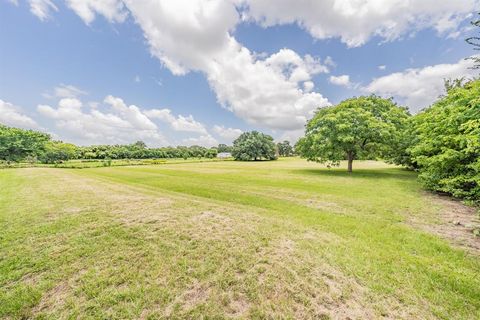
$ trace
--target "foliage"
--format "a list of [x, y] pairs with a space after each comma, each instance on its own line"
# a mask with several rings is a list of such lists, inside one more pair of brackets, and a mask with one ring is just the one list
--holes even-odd
[[30, 159], [34, 158], [40, 155], [45, 149], [46, 144], [51, 137], [47, 134], [31, 130], [25, 130], [17, 128], [13, 128], [1, 125], [0, 126], [0, 160], [4, 160], [8, 162], [13, 161], [18, 161], [23, 160], [28, 157]]
[[278, 154], [283, 157], [287, 157], [292, 156], [294, 155], [294, 151], [292, 146], [291, 146], [289, 141], [285, 140], [285, 141], [277, 143], [277, 146]]
[[247, 161], [252, 160], [276, 160], [276, 148], [272, 137], [257, 131], [243, 132], [233, 143], [232, 155], [235, 160]]
[[217, 154], [217, 148], [207, 148], [199, 146], [192, 146], [188, 147], [184, 146], [172, 147], [148, 148], [142, 143], [138, 142], [130, 145], [99, 145], [84, 147], [80, 147], [78, 150], [78, 158], [85, 159], [104, 159], [108, 158], [113, 159], [137, 159], [170, 158], [182, 158], [186, 159], [191, 158], [214, 158]]
[[77, 152], [77, 148], [74, 144], [64, 143], [60, 141], [48, 141], [45, 146], [45, 151], [41, 154], [39, 158], [42, 163], [58, 163], [72, 159], [75, 159]]
[[391, 153], [391, 147], [400, 144], [399, 134], [404, 128], [409, 115], [405, 108], [399, 107], [390, 99], [385, 99], [372, 95], [348, 99], [335, 106], [327, 107], [318, 109], [314, 117], [307, 123], [305, 136], [297, 143], [298, 151], [302, 157], [329, 165], [338, 165], [341, 160], [348, 159], [348, 171], [352, 171], [353, 159], [364, 158], [369, 154], [382, 155]]
[[426, 187], [432, 190], [446, 192], [458, 197], [478, 202], [480, 201], [480, 79], [468, 83], [461, 87], [456, 87], [450, 90], [446, 96], [442, 98], [429, 108], [415, 117], [416, 132], [418, 141], [411, 150], [413, 159], [418, 163], [420, 171], [419, 177]]
[[225, 144], [219, 144], [217, 148], [218, 153], [225, 153], [223, 152], [231, 153], [233, 148], [232, 146], [229, 146]]

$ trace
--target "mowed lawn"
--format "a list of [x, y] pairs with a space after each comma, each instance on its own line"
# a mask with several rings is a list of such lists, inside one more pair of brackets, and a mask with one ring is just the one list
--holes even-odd
[[0, 170], [0, 319], [30, 318], [49, 319], [74, 318], [104, 319], [215, 318], [378, 319], [480, 319], [480, 258], [416, 226], [412, 221], [438, 222], [438, 217], [445, 208], [421, 188], [414, 173], [378, 162], [355, 162], [353, 175], [346, 173], [344, 168], [332, 169], [298, 159], [284, 159], [274, 162], [236, 162], [232, 161], [82, 169], [28, 168]]

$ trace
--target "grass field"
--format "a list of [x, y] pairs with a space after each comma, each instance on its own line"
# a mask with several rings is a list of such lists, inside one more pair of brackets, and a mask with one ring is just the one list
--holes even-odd
[[445, 206], [420, 188], [414, 173], [378, 162], [355, 162], [353, 175], [346, 173], [344, 168], [328, 170], [320, 165], [297, 159], [283, 159], [275, 162], [233, 162], [178, 163], [152, 166], [91, 168], [79, 170], [47, 168], [0, 169], [0, 318], [38, 318], [42, 319], [81, 318], [103, 319], [220, 318], [412, 319], [480, 319], [480, 257], [418, 227], [415, 221], [436, 225]]

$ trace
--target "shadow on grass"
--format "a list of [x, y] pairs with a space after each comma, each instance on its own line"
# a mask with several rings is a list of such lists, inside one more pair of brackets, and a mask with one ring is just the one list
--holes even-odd
[[354, 169], [352, 173], [347, 172], [346, 169], [340, 168], [319, 168], [317, 169], [299, 169], [291, 170], [291, 173], [295, 174], [308, 175], [329, 176], [334, 177], [363, 178], [373, 178], [383, 179], [387, 178], [391, 179], [412, 180], [416, 179], [417, 176], [415, 172], [402, 168], [393, 168], [371, 169]]

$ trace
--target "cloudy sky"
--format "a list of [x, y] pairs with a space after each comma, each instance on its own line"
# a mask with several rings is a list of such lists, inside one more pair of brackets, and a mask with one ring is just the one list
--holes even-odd
[[304, 126], [316, 108], [337, 103], [348, 97], [374, 93], [394, 99], [416, 113], [443, 93], [443, 79], [474, 74], [465, 58], [473, 53], [463, 39], [477, 32], [468, 24], [480, 7], [480, 0], [115, 0], [0, 0], [0, 124], [47, 131], [57, 139], [79, 144], [126, 143], [143, 140], [150, 146], [198, 144], [208, 146], [230, 142], [243, 131], [255, 129], [269, 133], [277, 139], [297, 140]]

